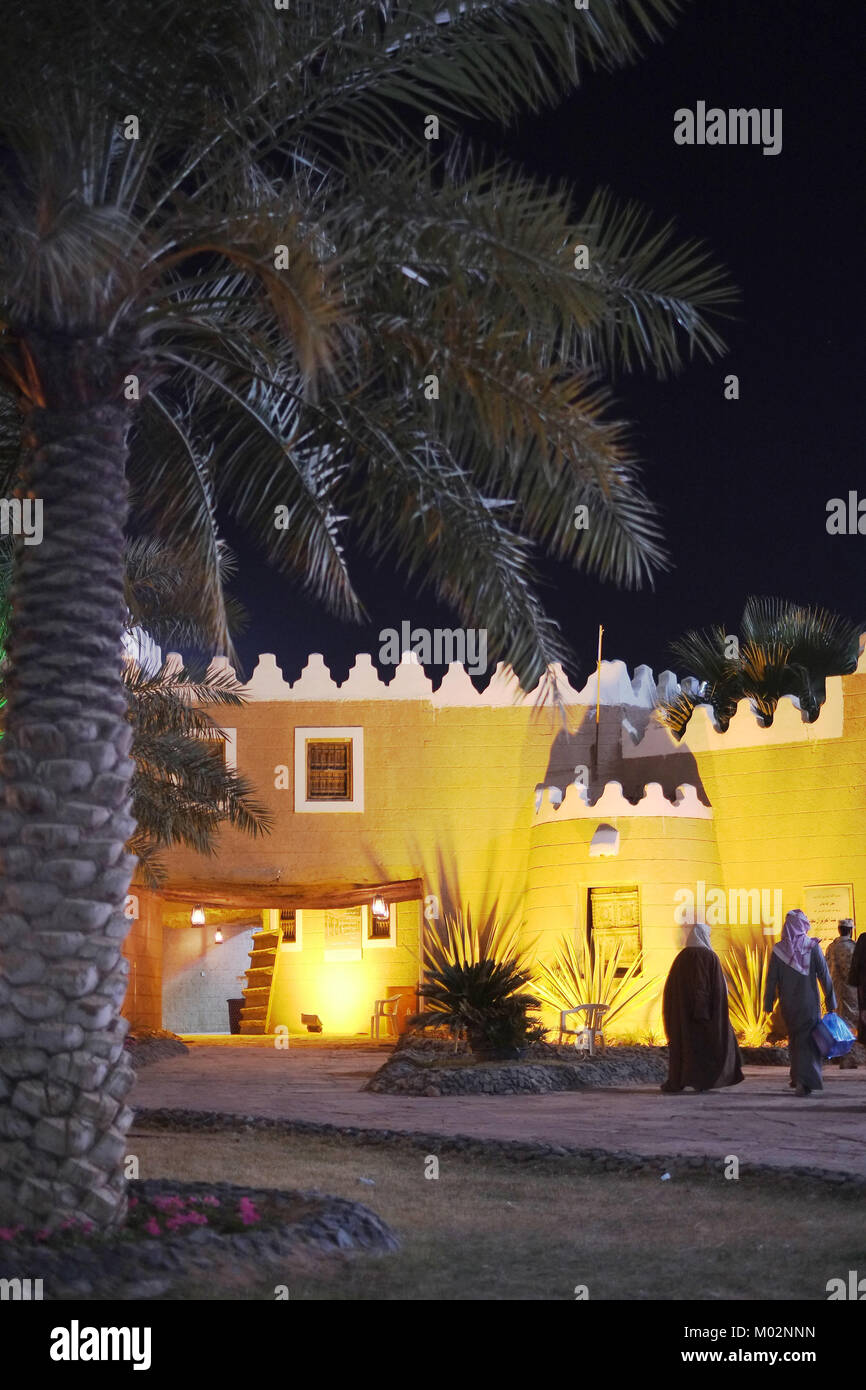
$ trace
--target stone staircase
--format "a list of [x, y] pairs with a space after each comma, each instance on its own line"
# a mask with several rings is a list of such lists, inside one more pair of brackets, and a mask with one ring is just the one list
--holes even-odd
[[280, 935], [279, 931], [263, 930], [252, 937], [252, 949], [249, 953], [250, 965], [246, 970], [247, 982], [243, 990], [244, 1002], [241, 1012], [240, 1033], [248, 1035], [266, 1033], [272, 981]]

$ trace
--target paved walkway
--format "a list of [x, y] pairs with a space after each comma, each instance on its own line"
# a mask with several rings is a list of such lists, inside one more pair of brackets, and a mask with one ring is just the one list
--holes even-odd
[[832, 1066], [825, 1068], [825, 1091], [822, 1098], [799, 1100], [788, 1091], [786, 1068], [746, 1066], [746, 1079], [738, 1088], [701, 1095], [664, 1096], [654, 1085], [531, 1096], [403, 1097], [364, 1093], [358, 1089], [383, 1061], [386, 1049], [354, 1042], [348, 1045], [293, 1043], [279, 1052], [268, 1039], [244, 1040], [243, 1046], [211, 1038], [193, 1044], [190, 1055], [154, 1063], [140, 1071], [132, 1098], [136, 1107], [188, 1109], [346, 1125], [538, 1141], [664, 1156], [735, 1155], [742, 1161], [842, 1170], [866, 1175], [866, 1069], [841, 1071]]

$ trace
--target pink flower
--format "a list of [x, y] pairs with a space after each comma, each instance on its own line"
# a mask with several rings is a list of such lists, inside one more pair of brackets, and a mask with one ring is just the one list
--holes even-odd
[[245, 1226], [254, 1224], [261, 1219], [255, 1208], [253, 1202], [248, 1197], [241, 1197], [239, 1204], [239, 1214], [242, 1221]]
[[162, 1211], [177, 1211], [182, 1210], [185, 1205], [185, 1199], [177, 1196], [158, 1196], [153, 1198], [153, 1206]]
[[155, 1217], [151, 1217], [145, 1224], [144, 1228], [147, 1233], [153, 1236], [158, 1236], [162, 1233], [158, 1222]]
[[214, 1196], [208, 1195], [201, 1198], [202, 1205], [216, 1206], [220, 1206], [220, 1201]]
[[0, 1239], [8, 1241], [13, 1240], [17, 1234], [24, 1230], [23, 1226], [19, 1225], [19, 1226], [7, 1228], [0, 1227]]
[[129, 1209], [135, 1209], [139, 1204], [138, 1198], [130, 1198], [128, 1203]]
[[52, 1233], [48, 1228], [40, 1228], [33, 1233], [36, 1240], [43, 1241], [49, 1239]]

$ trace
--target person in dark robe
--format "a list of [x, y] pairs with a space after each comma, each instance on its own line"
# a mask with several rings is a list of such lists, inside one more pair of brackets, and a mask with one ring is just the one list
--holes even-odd
[[696, 924], [691, 931], [685, 946], [674, 960], [665, 983], [663, 998], [663, 1017], [669, 1045], [669, 1075], [661, 1090], [668, 1093], [679, 1092], [689, 1086], [701, 1092], [738, 1084], [743, 1080], [740, 1053], [729, 1018], [727, 989], [720, 961], [711, 946], [709, 930], [705, 924]]
[[[849, 983], [855, 946], [853, 919], [841, 919], [838, 924], [838, 935], [829, 945], [825, 953], [836, 998], [838, 1015], [856, 1035], [859, 1029], [859, 1005], [857, 989]], [[847, 1054], [834, 1060], [841, 1069], [857, 1069], [858, 1063], [856, 1048]]]
[[855, 944], [849, 978], [849, 984], [857, 989], [859, 1022], [857, 1037], [858, 1043], [866, 1046], [866, 934], [861, 934]]
[[780, 941], [772, 949], [763, 1004], [765, 1012], [771, 1013], [778, 994], [781, 1013], [787, 1028], [790, 1065], [790, 1085], [799, 1097], [823, 1091], [822, 1057], [812, 1038], [812, 1031], [821, 1018], [818, 982], [823, 990], [827, 1011], [836, 1011], [836, 998], [827, 962], [817, 939], [809, 936], [810, 921], [800, 909], [787, 913]]

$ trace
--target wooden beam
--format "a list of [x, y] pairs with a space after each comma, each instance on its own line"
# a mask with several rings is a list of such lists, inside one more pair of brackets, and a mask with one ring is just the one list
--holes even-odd
[[335, 884], [299, 885], [276, 884], [266, 885], [209, 880], [198, 882], [189, 880], [166, 885], [157, 895], [165, 902], [199, 903], [206, 908], [239, 908], [248, 906], [259, 908], [286, 906], [313, 909], [337, 909], [370, 903], [375, 895], [380, 894], [389, 902], [420, 900], [423, 895], [421, 878], [365, 884], [339, 883]]

